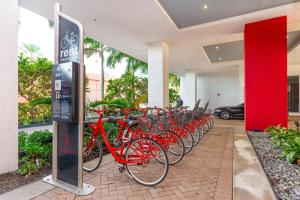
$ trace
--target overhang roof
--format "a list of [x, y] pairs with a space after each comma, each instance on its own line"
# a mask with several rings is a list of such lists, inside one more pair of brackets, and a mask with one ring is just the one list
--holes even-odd
[[[49, 19], [53, 19], [54, 5], [55, 2], [60, 2], [65, 13], [80, 21], [85, 28], [86, 34], [110, 46], [147, 62], [147, 46], [151, 43], [163, 41], [170, 46], [170, 72], [181, 73], [185, 71], [196, 71], [199, 73], [203, 73], [231, 68], [239, 64], [241, 60], [211, 64], [203, 48], [203, 46], [235, 41], [243, 40], [243, 34], [244, 24], [284, 15], [288, 16], [288, 31], [300, 30], [300, 3], [295, 3], [283, 5], [246, 14], [207, 23], [181, 29], [177, 28], [174, 23], [158, 1], [154, 0], [83, 0], [19, 0], [20, 5]], [[289, 54], [289, 63], [292, 64], [300, 63], [300, 49], [299, 45]]]

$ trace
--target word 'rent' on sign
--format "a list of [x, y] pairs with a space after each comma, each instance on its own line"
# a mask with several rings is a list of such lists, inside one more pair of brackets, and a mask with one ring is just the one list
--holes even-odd
[[62, 50], [60, 52], [60, 60], [63, 61], [70, 60], [74, 60], [71, 58], [78, 58], [79, 50], [77, 46], [75, 46], [68, 49]]

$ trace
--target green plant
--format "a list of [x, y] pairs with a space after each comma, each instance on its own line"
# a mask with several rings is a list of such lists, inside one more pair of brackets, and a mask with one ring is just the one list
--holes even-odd
[[116, 64], [121, 63], [124, 61], [125, 61], [127, 65], [126, 64], [125, 74], [129, 74], [134, 75], [137, 71], [141, 71], [144, 75], [145, 74], [148, 72], [148, 64], [131, 56], [112, 48], [110, 48], [109, 55], [107, 59], [107, 66], [110, 67], [115, 68], [116, 66]]
[[172, 103], [176, 102], [180, 97], [179, 93], [174, 89], [170, 88], [169, 91], [169, 102]]
[[120, 109], [129, 108], [130, 106], [129, 102], [126, 99], [122, 98], [116, 98], [109, 101], [94, 101], [89, 103], [88, 108], [95, 108], [101, 105], [103, 105], [107, 107], [109, 109]]
[[110, 48], [100, 42], [97, 41], [89, 37], [85, 37], [84, 40], [84, 50], [85, 54], [87, 57], [91, 57], [93, 55], [98, 55], [100, 59], [100, 68], [101, 72], [100, 91], [100, 100], [103, 100], [104, 98], [104, 78], [105, 80], [104, 71], [104, 64], [105, 58], [104, 53], [107, 52], [107, 54], [110, 50]]
[[148, 94], [148, 82], [146, 78], [140, 78], [128, 73], [123, 75], [120, 79], [109, 80], [108, 83], [106, 91], [105, 101], [111, 101], [115, 99], [126, 99], [129, 104], [130, 107], [140, 107], [138, 106], [142, 103], [146, 103], [147, 102]]
[[52, 133], [48, 131], [44, 130], [46, 131], [37, 131], [30, 134], [28, 134], [25, 132], [20, 132], [18, 136], [19, 144], [19, 166], [18, 173], [22, 174], [23, 175], [30, 175], [35, 172], [41, 169], [45, 166], [50, 164], [52, 149]]
[[50, 106], [48, 105], [34, 106], [29, 103], [35, 99], [47, 96], [50, 96], [51, 86], [51, 74], [52, 62], [46, 58], [39, 57], [33, 56], [25, 56], [25, 54], [21, 52], [19, 56], [18, 63], [18, 89], [19, 95], [22, 99], [22, 103], [19, 103], [19, 124], [26, 125], [32, 123], [36, 123], [46, 121], [51, 118], [50, 111]]
[[173, 89], [178, 92], [179, 92], [180, 86], [180, 80], [179, 76], [178, 76], [174, 74], [170, 73], [169, 76], [169, 88]]
[[266, 131], [270, 132], [272, 144], [277, 147], [280, 147], [283, 151], [283, 155], [286, 159], [288, 162], [293, 163], [300, 160], [300, 132], [297, 131], [292, 129], [287, 129], [283, 127], [279, 126], [273, 126], [268, 128], [267, 127]]
[[299, 160], [300, 158], [300, 135], [298, 136], [296, 136], [288, 138], [284, 144], [283, 142], [283, 154], [286, 158], [288, 162], [292, 163]]
[[[104, 124], [103, 122], [104, 129], [106, 133], [113, 127], [117, 127], [119, 126], [115, 123], [111, 123], [105, 122]], [[112, 142], [113, 142], [113, 141], [116, 137], [118, 133], [119, 132], [114, 131], [112, 135], [111, 133], [108, 137], [109, 141]], [[91, 133], [91, 129], [87, 127], [86, 128], [85, 126], [84, 131]], [[102, 137], [99, 135], [98, 135], [100, 138], [102, 141]], [[116, 130], [118, 130], [117, 128]]]

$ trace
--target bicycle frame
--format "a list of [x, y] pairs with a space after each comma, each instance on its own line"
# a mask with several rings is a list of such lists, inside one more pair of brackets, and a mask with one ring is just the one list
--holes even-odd
[[[131, 144], [129, 143], [124, 144], [120, 147], [113, 147], [110, 143], [105, 133], [105, 132], [102, 120], [102, 113], [99, 119], [98, 118], [97, 126], [93, 125], [93, 124], [88, 126], [92, 129], [92, 137], [91, 137], [87, 145], [88, 148], [92, 148], [95, 145], [95, 141], [92, 145], [91, 142], [94, 140], [90, 140], [93, 138], [98, 137], [99, 132], [100, 133], [107, 148], [117, 162], [121, 164], [143, 164], [147, 158], [151, 155], [147, 154], [147, 155], [142, 151], [143, 149], [132, 148], [136, 154], [134, 155], [129, 155], [128, 158], [131, 158], [127, 160], [123, 157], [125, 148], [131, 147]], [[119, 154], [116, 152], [120, 150]], [[157, 156], [155, 155], [153, 155], [153, 156]]]
[[[129, 127], [128, 128], [128, 123], [123, 120], [118, 120], [117, 122], [120, 128], [116, 138], [116, 142], [120, 142], [125, 130], [128, 129], [129, 132], [134, 134], [130, 135], [135, 139], [140, 138], [150, 138], [156, 141], [157, 142], [165, 149], [169, 148], [170, 144], [171, 143], [175, 143], [177, 142], [177, 138], [169, 136], [168, 134], [165, 138], [164, 136], [153, 131], [153, 124], [150, 122], [145, 124], [146, 128], [149, 129], [149, 133], [144, 131], [139, 128], [133, 133]], [[143, 120], [147, 120], [147, 116], [148, 108], [146, 109], [142, 109], [140, 110], [144, 112], [143, 115], [136, 121]], [[133, 109], [125, 109], [125, 110], [120, 111], [125, 113], [125, 115], [124, 119], [127, 120], [129, 115], [129, 111]], [[164, 130], [164, 128], [163, 124], [159, 123], [158, 124], [158, 128], [159, 130], [167, 133], [168, 130]], [[159, 112], [161, 110], [158, 110], [158, 114]], [[154, 109], [158, 109], [160, 108], [156, 108]]]

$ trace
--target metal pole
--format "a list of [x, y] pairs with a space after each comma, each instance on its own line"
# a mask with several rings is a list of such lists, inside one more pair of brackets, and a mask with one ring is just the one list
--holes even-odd
[[[61, 10], [61, 4], [57, 3], [55, 3], [54, 10], [54, 18], [55, 36], [55, 46], [54, 59], [54, 63], [57, 64], [59, 63], [59, 14], [58, 14]], [[58, 123], [55, 121], [53, 121], [53, 146], [52, 165], [52, 179], [55, 181], [57, 181], [57, 150], [58, 132]]]

